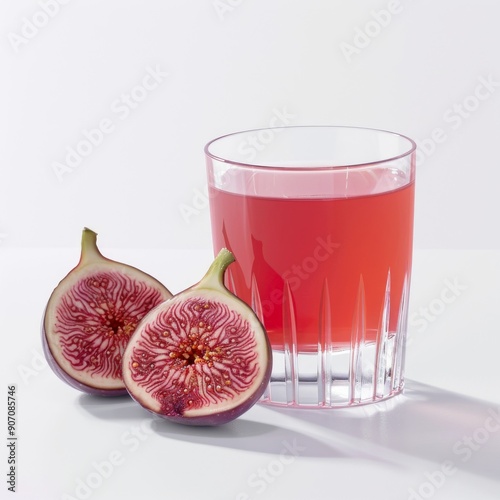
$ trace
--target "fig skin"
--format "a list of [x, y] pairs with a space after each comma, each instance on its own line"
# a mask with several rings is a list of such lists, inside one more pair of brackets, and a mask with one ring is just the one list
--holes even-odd
[[90, 395], [106, 397], [124, 396], [128, 394], [127, 388], [107, 389], [103, 389], [85, 384], [72, 377], [58, 364], [53, 355], [48, 344], [44, 322], [42, 320], [42, 349], [48, 364], [57, 377], [70, 386], [80, 391]]
[[102, 389], [80, 382], [64, 371], [54, 357], [47, 341], [47, 334], [46, 334], [44, 321], [42, 321], [42, 349], [48, 364], [54, 373], [64, 382], [75, 389], [90, 395], [95, 396], [113, 397], [116, 396], [126, 396], [128, 393], [126, 388], [120, 389]]
[[[131, 397], [152, 414], [179, 424], [197, 426], [216, 426], [225, 424], [239, 417], [251, 408], [261, 398], [269, 383], [272, 367], [272, 350], [265, 328], [249, 306], [230, 292], [223, 284], [223, 275], [227, 266], [235, 260], [230, 250], [222, 249], [201, 281], [154, 308], [143, 318], [126, 347], [122, 360], [123, 364], [122, 372], [125, 385]], [[152, 356], [157, 356], [156, 362], [173, 377], [187, 369], [191, 370], [187, 376], [178, 375], [185, 380], [198, 374], [198, 382], [190, 394], [184, 398], [181, 392], [184, 386], [180, 383], [176, 393], [170, 386], [161, 390], [173, 411], [164, 412], [163, 403], [152, 395], [149, 390], [134, 379], [134, 367], [140, 352], [146, 352], [144, 346], [160, 328], [165, 328], [163, 321], [187, 304], [194, 308], [199, 305], [212, 304], [217, 312], [217, 307], [221, 305], [234, 313], [232, 318], [244, 326], [242, 335], [246, 334], [253, 342], [254, 356], [250, 358], [251, 364], [257, 366], [256, 375], [247, 388], [237, 394], [217, 403], [199, 405], [200, 401], [207, 395], [206, 382], [200, 383], [201, 375], [210, 373], [210, 383], [215, 383], [215, 370], [209, 369], [197, 372], [189, 368], [182, 358], [187, 356], [186, 352], [181, 352], [178, 342], [186, 344], [187, 334], [183, 338], [177, 331], [174, 335], [179, 338], [165, 348], [153, 349]], [[173, 356], [167, 354], [168, 349], [179, 349], [179, 364], [161, 365], [161, 360]], [[186, 400], [193, 398], [198, 405], [196, 408], [186, 408]], [[203, 366], [202, 351], [195, 361], [191, 359], [190, 366], [200, 362]], [[236, 343], [229, 345], [238, 347], [239, 330], [233, 334]], [[219, 334], [216, 339], [229, 342], [229, 338]], [[162, 384], [158, 374], [153, 383]], [[193, 319], [191, 327], [201, 316]], [[220, 358], [213, 363], [223, 364]], [[231, 369], [232, 365], [227, 364], [223, 367]], [[202, 342], [200, 335], [195, 342]], [[223, 323], [224, 328], [228, 327], [228, 323]], [[231, 382], [240, 382], [233, 378]], [[209, 349], [216, 350], [216, 346]]]
[[49, 333], [53, 330], [56, 319], [56, 306], [68, 291], [81, 280], [92, 276], [99, 272], [111, 271], [131, 280], [143, 280], [159, 297], [157, 304], [171, 297], [172, 293], [156, 279], [134, 267], [104, 257], [97, 248], [96, 240], [97, 234], [88, 228], [84, 228], [82, 234], [82, 247], [80, 261], [59, 283], [53, 291], [44, 310], [41, 328], [42, 346], [45, 357], [51, 369], [59, 378], [70, 386], [82, 392], [92, 395], [107, 397], [128, 395], [122, 379], [114, 380], [112, 384], [116, 387], [104, 387], [99, 384], [93, 385], [87, 381], [85, 382], [70, 374], [59, 362], [48, 339]]

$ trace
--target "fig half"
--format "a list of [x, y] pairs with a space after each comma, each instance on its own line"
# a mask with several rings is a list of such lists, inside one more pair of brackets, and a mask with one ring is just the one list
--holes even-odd
[[224, 287], [223, 278], [226, 267], [234, 261], [233, 253], [226, 249], [222, 249], [200, 282], [154, 308], [140, 323], [125, 350], [123, 357], [123, 377], [126, 387], [133, 399], [149, 411], [169, 420], [188, 425], [220, 425], [235, 419], [256, 403], [265, 390], [270, 378], [272, 363], [271, 348], [265, 329], [251, 308]]
[[59, 377], [73, 387], [87, 393], [106, 396], [127, 394], [122, 377], [122, 356], [126, 345], [141, 319], [153, 308], [172, 296], [168, 289], [151, 276], [133, 267], [105, 258], [97, 248], [97, 234], [85, 227], [82, 236], [80, 262], [59, 284], [52, 293], [47, 304], [42, 325], [42, 342], [45, 355], [50, 366]]

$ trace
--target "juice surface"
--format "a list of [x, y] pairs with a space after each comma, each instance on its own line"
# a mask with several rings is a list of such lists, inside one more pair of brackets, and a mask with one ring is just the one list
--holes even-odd
[[257, 283], [262, 309], [262, 318], [274, 349], [283, 346], [283, 291], [286, 284], [291, 292], [295, 310], [299, 351], [312, 351], [317, 349], [321, 300], [324, 287], [328, 289], [333, 344], [340, 348], [349, 343], [360, 287], [364, 294], [367, 340], [374, 340], [380, 324], [388, 280], [390, 273], [390, 302], [389, 331], [395, 332], [404, 282], [410, 275], [413, 226], [414, 182], [406, 186], [380, 194], [331, 199], [320, 198], [304, 199], [274, 198], [243, 195], [223, 191], [210, 187], [212, 231], [215, 248], [227, 247], [234, 253], [236, 260], [230, 267], [226, 276], [228, 287], [251, 306], [252, 300], [251, 282]]

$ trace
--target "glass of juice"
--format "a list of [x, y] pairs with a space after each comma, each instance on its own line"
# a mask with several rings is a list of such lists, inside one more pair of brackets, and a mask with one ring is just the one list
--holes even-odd
[[404, 385], [404, 364], [412, 253], [415, 165], [415, 143], [404, 135], [375, 129], [329, 126], [298, 126], [242, 131], [214, 139], [205, 146], [214, 252], [226, 247], [232, 251], [236, 260], [226, 271], [226, 286], [253, 308], [266, 328], [273, 350], [273, 370], [270, 384], [261, 402], [296, 407], [343, 407], [379, 401], [401, 393]]

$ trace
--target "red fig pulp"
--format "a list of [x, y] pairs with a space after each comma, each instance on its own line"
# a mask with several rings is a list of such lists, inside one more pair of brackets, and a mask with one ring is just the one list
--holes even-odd
[[235, 419], [256, 403], [266, 388], [270, 377], [272, 361], [270, 344], [264, 328], [252, 310], [224, 287], [223, 280], [224, 271], [234, 258], [229, 250], [223, 249], [216, 258], [205, 276], [199, 283], [159, 305], [146, 315], [138, 326], [123, 355], [123, 378], [130, 395], [146, 409], [164, 418], [188, 425], [219, 425]]
[[97, 248], [96, 233], [85, 228], [82, 235], [81, 257], [79, 263], [59, 284], [50, 296], [45, 312], [42, 330], [42, 341], [46, 357], [53, 371], [63, 380], [72, 386], [84, 392], [107, 396], [127, 394], [122, 377], [122, 355], [131, 336], [140, 321], [151, 309], [173, 295], [162, 284], [147, 274], [133, 267], [105, 258]]

